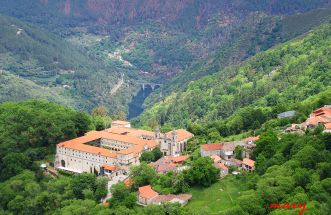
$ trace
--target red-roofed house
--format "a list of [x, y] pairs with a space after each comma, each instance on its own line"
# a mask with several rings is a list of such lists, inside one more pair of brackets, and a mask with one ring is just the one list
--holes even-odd
[[160, 195], [155, 191], [154, 191], [150, 185], [146, 185], [148, 186], [139, 187], [138, 196], [138, 204], [145, 206], [152, 204], [155, 204], [160, 205], [160, 204], [168, 202], [173, 203], [178, 203], [182, 205], [182, 206], [186, 204], [192, 197], [192, 195], [188, 194], [180, 194], [176, 195], [172, 194], [164, 195]]
[[159, 195], [159, 194], [152, 189], [150, 185], [146, 185], [148, 186], [139, 187], [138, 196], [138, 202], [143, 205], [147, 205], [151, 204], [153, 199]]
[[214, 166], [218, 169], [220, 170], [220, 176], [223, 177], [228, 174], [228, 169], [229, 171], [228, 167], [227, 167], [222, 163], [215, 163]]
[[247, 171], [254, 171], [255, 169], [255, 161], [248, 158], [244, 158], [242, 164], [242, 168]]
[[161, 173], [162, 174], [172, 171], [176, 173], [186, 169], [185, 166], [182, 166], [183, 162], [189, 158], [188, 156], [165, 156], [149, 165], [155, 169], [157, 173]]
[[200, 149], [201, 155], [202, 157], [214, 155], [219, 155], [221, 154], [221, 150], [224, 145], [224, 143], [208, 143], [210, 144], [205, 144], [201, 145]]
[[218, 163], [222, 161], [220, 160], [222, 160], [220, 156], [216, 155], [211, 155], [210, 158], [212, 158], [214, 162], [214, 163]]
[[256, 141], [259, 140], [259, 136], [253, 137], [255, 136], [251, 136], [246, 138], [242, 141], [248, 144], [252, 144]]
[[329, 105], [325, 105], [325, 106], [316, 110], [311, 113], [309, 118], [308, 118], [304, 124], [306, 128], [314, 128], [319, 125], [325, 125], [329, 123], [331, 123], [331, 106]]
[[327, 133], [331, 133], [331, 122], [326, 124], [325, 125], [325, 130], [322, 132]]

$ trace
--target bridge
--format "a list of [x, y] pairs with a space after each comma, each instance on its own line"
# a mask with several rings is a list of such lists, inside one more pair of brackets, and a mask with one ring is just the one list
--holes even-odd
[[139, 83], [142, 85], [142, 89], [145, 90], [146, 87], [149, 86], [151, 87], [152, 91], [153, 91], [158, 88], [162, 86], [164, 84], [158, 83]]

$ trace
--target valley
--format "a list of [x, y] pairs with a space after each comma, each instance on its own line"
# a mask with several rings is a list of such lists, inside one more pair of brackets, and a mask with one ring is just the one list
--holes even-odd
[[325, 0], [181, 0], [60, 0], [56, 1], [42, 0], [2, 0], [0, 7], [0, 214], [49, 215], [71, 214], [76, 215], [139, 215], [148, 214], [171, 215], [250, 215], [331, 214], [331, 159], [331, 0]]

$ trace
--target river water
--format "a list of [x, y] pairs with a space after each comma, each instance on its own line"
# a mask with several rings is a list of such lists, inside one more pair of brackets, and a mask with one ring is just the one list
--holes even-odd
[[146, 85], [144, 89], [142, 87], [138, 93], [132, 100], [129, 104], [129, 110], [128, 119], [131, 119], [141, 114], [143, 111], [144, 110], [142, 106], [145, 100], [150, 94], [152, 92], [152, 88], [148, 85]]

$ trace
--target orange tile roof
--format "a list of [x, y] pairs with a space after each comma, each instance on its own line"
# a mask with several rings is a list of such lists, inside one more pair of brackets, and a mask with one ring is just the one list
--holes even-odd
[[154, 140], [149, 140], [136, 137], [127, 135], [123, 135], [112, 133], [111, 133], [104, 131], [99, 131], [103, 134], [102, 135], [101, 137], [105, 139], [116, 140], [121, 142], [125, 142], [127, 143], [136, 145], [141, 144], [150, 144], [152, 145], [157, 142]]
[[331, 122], [331, 120], [326, 118], [326, 117], [321, 116], [317, 116], [315, 117], [311, 117], [306, 120], [306, 125], [318, 125], [320, 123], [326, 123]]
[[218, 163], [216, 164], [216, 168], [218, 168], [224, 170], [228, 170], [228, 166], [227, 168], [223, 163]]
[[115, 158], [116, 156], [116, 152], [103, 148], [99, 147], [91, 146], [83, 143], [91, 141], [98, 139], [99, 138], [95, 138], [89, 137], [91, 138], [86, 138], [86, 136], [82, 136], [84, 137], [74, 139], [70, 141], [63, 142], [57, 145], [60, 147], [63, 147], [81, 151], [93, 154], [96, 154], [101, 155], [107, 157]]
[[243, 160], [243, 164], [248, 165], [246, 166], [254, 167], [255, 163], [255, 161], [248, 158], [244, 158]]
[[255, 141], [259, 140], [259, 136], [254, 137], [252, 136], [250, 137], [248, 137], [243, 140], [243, 141], [247, 142], [251, 141]]
[[221, 150], [224, 144], [225, 143], [211, 143], [209, 144], [205, 144], [201, 145], [201, 148], [206, 151], [208, 151]]
[[[192, 138], [194, 136], [193, 134], [189, 132], [184, 129], [179, 129], [174, 131], [177, 132], [177, 139], [178, 141], [182, 141], [186, 139]], [[172, 136], [173, 131], [169, 131], [171, 132], [167, 132], [166, 135], [168, 136]]]
[[119, 167], [115, 166], [112, 166], [104, 164], [105, 165], [102, 165], [103, 168], [108, 170], [111, 171], [115, 171], [119, 170]]
[[316, 116], [325, 115], [331, 116], [331, 108], [330, 108], [326, 106], [323, 107], [318, 109], [314, 111], [313, 110], [312, 116]]
[[154, 137], [155, 135], [155, 133], [154, 132], [140, 129], [124, 127], [114, 127], [104, 130], [110, 133], [114, 133], [117, 134], [133, 136], [135, 137], [148, 136]]
[[189, 157], [190, 156], [186, 156], [182, 155], [183, 156], [177, 156], [173, 157], [172, 161], [175, 163], [183, 162], [184, 161], [188, 159]]
[[[137, 153], [141, 151], [146, 144], [149, 148], [153, 148], [157, 146], [157, 142], [154, 140], [148, 140], [130, 136], [115, 134], [104, 131], [90, 131], [84, 136], [80, 137], [67, 141], [58, 144], [59, 147], [69, 148], [90, 153], [94, 154], [98, 154], [109, 157], [116, 158], [117, 153], [122, 154]], [[128, 149], [123, 150], [116, 152], [103, 148], [84, 144], [96, 140], [101, 139], [105, 139], [114, 140], [127, 143], [134, 145]]]
[[211, 155], [210, 158], [212, 158], [215, 163], [219, 163], [217, 162], [221, 161], [221, 158], [217, 155]]
[[158, 196], [158, 193], [153, 190], [150, 185], [146, 185], [148, 186], [139, 187], [139, 196], [144, 197], [142, 198], [150, 199], [155, 197]]
[[331, 122], [326, 124], [325, 123], [325, 128], [329, 130], [331, 130]]
[[117, 152], [119, 154], [125, 154], [125, 155], [133, 153], [139, 153], [143, 151], [144, 145], [138, 145], [131, 147], [127, 149], [122, 150]]

